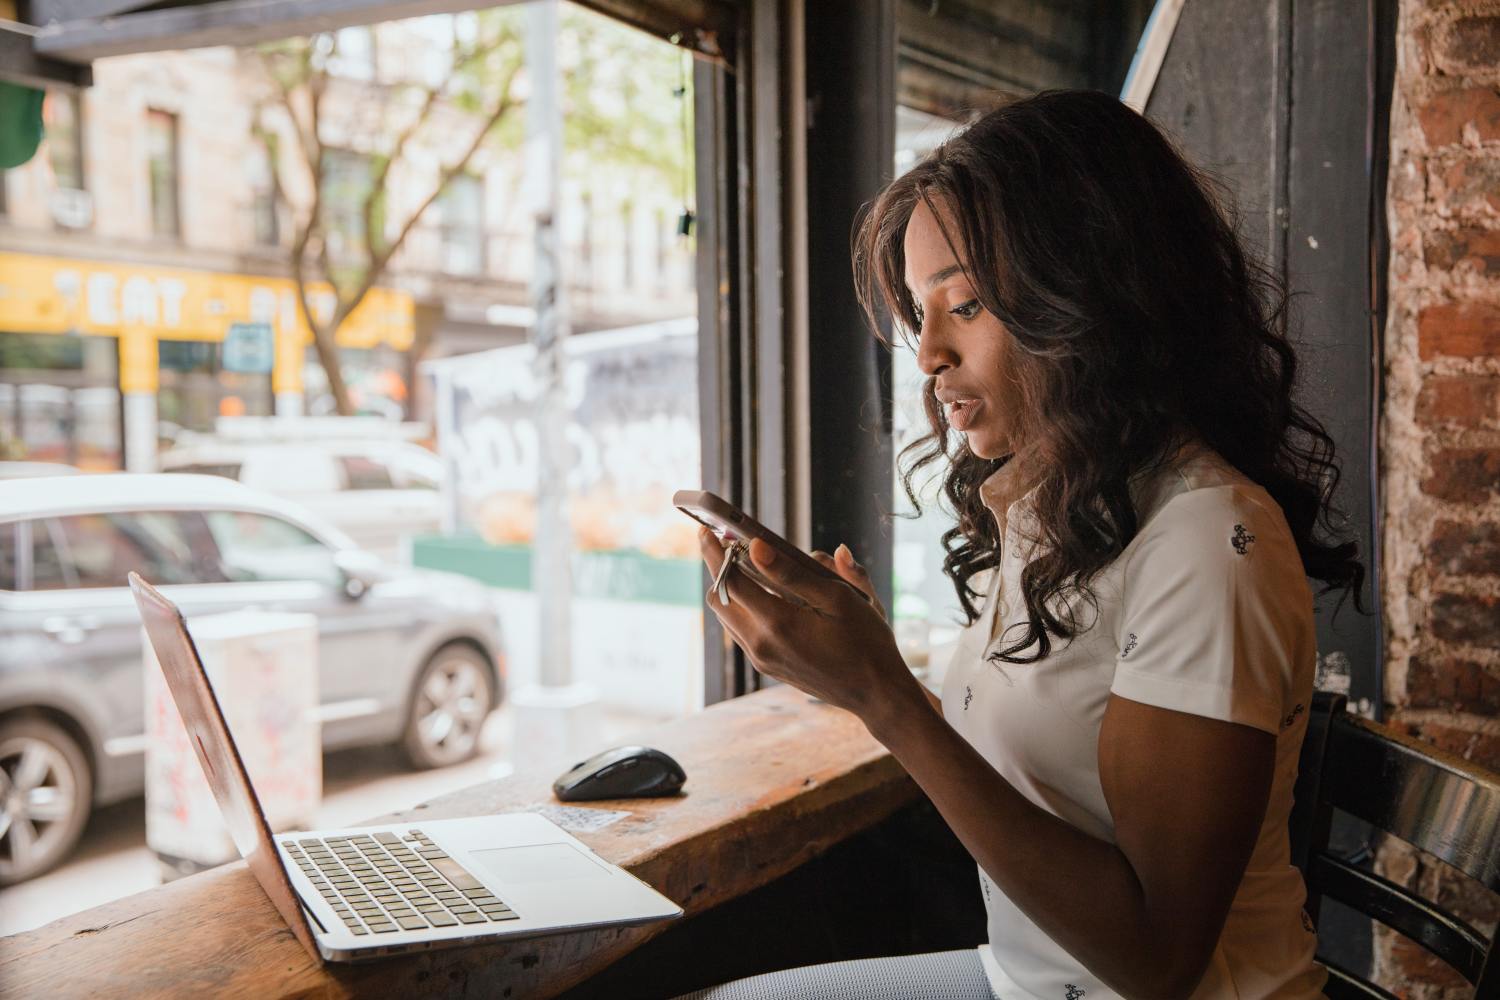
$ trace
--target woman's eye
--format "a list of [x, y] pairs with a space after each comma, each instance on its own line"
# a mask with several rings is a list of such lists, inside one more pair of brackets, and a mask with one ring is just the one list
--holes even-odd
[[950, 310], [950, 313], [957, 315], [966, 320], [973, 319], [981, 311], [982, 306], [977, 299], [972, 299]]

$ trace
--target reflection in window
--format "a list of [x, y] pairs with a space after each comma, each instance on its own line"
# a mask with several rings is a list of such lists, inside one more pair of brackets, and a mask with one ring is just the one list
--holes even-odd
[[209, 511], [206, 516], [210, 532], [219, 550], [220, 562], [226, 577], [233, 582], [290, 581], [307, 581], [338, 587], [341, 582], [341, 574], [334, 563], [332, 549], [304, 530], [286, 521], [263, 514], [233, 511]]
[[178, 120], [175, 114], [150, 108], [147, 113], [147, 152], [153, 232], [159, 236], [180, 237]]

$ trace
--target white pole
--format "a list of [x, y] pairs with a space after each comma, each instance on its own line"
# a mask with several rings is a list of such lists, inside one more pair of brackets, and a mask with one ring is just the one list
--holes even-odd
[[539, 685], [516, 692], [516, 744], [538, 759], [597, 749], [597, 695], [590, 686], [573, 683], [571, 628], [571, 534], [567, 512], [567, 476], [571, 461], [566, 433], [569, 419], [564, 382], [568, 328], [567, 303], [562, 275], [558, 219], [562, 132], [556, 52], [558, 29], [558, 0], [537, 0], [528, 5], [526, 182], [533, 194], [534, 252], [531, 292], [535, 316], [529, 338], [534, 350], [537, 434], [539, 446], [536, 529], [532, 547], [532, 582], [538, 605]]
[[558, 201], [561, 149], [556, 52], [558, 20], [557, 0], [543, 0], [529, 4], [527, 46], [529, 93], [527, 113], [526, 167], [533, 187], [534, 259], [531, 293], [536, 317], [529, 335], [534, 352], [539, 451], [536, 532], [533, 542], [533, 582], [540, 609], [540, 676], [543, 686], [566, 686], [571, 680], [571, 535], [567, 515], [566, 476], [568, 465], [563, 370], [568, 324], [559, 250]]
[[158, 424], [157, 400], [155, 392], [130, 391], [123, 394], [123, 416], [126, 471], [134, 473], [151, 473], [157, 470]]

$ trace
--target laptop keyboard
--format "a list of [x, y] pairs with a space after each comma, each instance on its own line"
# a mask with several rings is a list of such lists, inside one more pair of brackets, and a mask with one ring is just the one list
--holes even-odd
[[353, 935], [362, 935], [517, 920], [518, 915], [422, 833], [413, 829], [404, 838], [392, 833], [283, 840], [281, 844]]

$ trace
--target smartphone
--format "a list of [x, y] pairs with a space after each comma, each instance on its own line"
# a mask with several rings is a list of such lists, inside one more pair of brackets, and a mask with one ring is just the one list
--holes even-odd
[[[711, 492], [698, 490], [679, 490], [672, 496], [673, 505], [690, 517], [709, 528], [724, 545], [758, 538], [770, 545], [779, 555], [791, 560], [809, 572], [848, 584], [842, 577], [824, 566], [781, 536], [762, 525], [728, 501]], [[758, 571], [747, 555], [733, 569], [740, 571], [772, 595], [798, 606], [808, 603], [795, 595], [785, 591]]]

